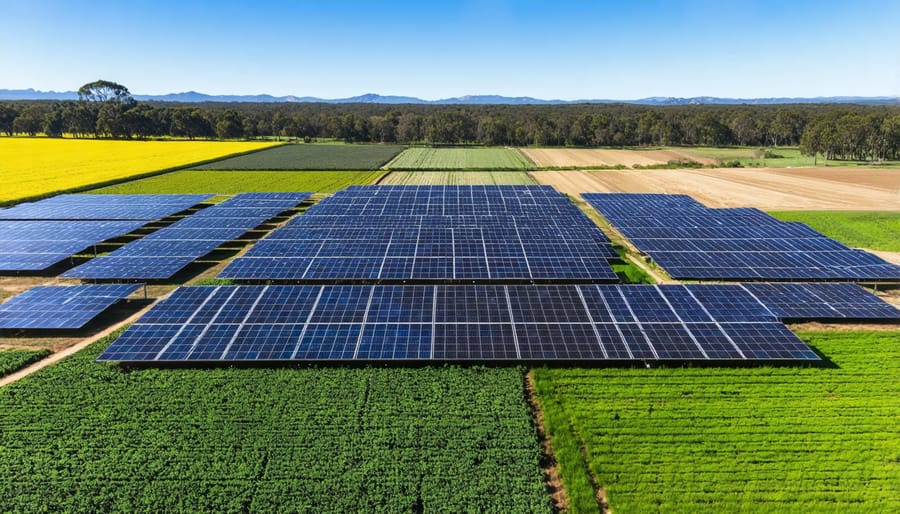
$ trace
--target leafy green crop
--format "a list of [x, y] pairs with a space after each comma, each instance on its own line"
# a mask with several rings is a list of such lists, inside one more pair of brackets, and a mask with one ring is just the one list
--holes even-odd
[[47, 350], [32, 350], [10, 349], [8, 350], [0, 350], [0, 377], [8, 375], [24, 367], [45, 357], [51, 353]]
[[321, 193], [332, 193], [351, 185], [364, 185], [372, 183], [385, 173], [381, 171], [353, 172], [349, 171], [204, 171], [186, 170], [129, 182], [92, 191], [92, 193], [131, 194], [170, 194], [204, 193], [235, 194], [245, 192], [256, 192], [309, 191]]
[[352, 145], [330, 144], [326, 145], [293, 144], [285, 145], [246, 155], [239, 156], [197, 166], [195, 169], [218, 170], [375, 170], [382, 166], [402, 151], [404, 147], [395, 145]]
[[533, 373], [545, 420], [570, 498], [572, 512], [596, 511], [597, 505], [581, 451], [583, 445], [588, 467], [600, 486], [605, 487], [613, 512], [900, 512], [900, 349], [900, 337], [896, 331], [872, 332], [804, 333], [800, 336], [834, 362], [834, 368], [814, 368], [538, 369]]
[[887, 251], [900, 251], [900, 212], [892, 211], [782, 211], [769, 213], [784, 221], [799, 221], [807, 224], [816, 230], [828, 236], [838, 240], [850, 246]]
[[301, 368], [125, 369], [93, 361], [109, 343], [108, 339], [0, 391], [0, 495], [5, 511], [32, 512], [385, 512], [441, 511], [454, 512], [550, 512], [540, 467], [541, 452], [523, 391], [522, 369], [470, 367], [374, 368], [305, 367]]

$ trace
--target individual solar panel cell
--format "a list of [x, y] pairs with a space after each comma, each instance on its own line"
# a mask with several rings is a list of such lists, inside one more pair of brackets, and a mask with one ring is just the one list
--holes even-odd
[[618, 323], [616, 328], [622, 333], [623, 340], [628, 347], [633, 359], [654, 360], [657, 358], [653, 348], [639, 325], [634, 323]]
[[355, 359], [362, 360], [414, 360], [429, 359], [431, 356], [432, 324], [411, 324], [407, 323], [387, 324], [369, 324], [364, 327], [357, 354]]
[[687, 323], [702, 322], [710, 322], [714, 321], [709, 314], [685, 286], [679, 285], [668, 285], [658, 285], [657, 287], [673, 310], [682, 321]]
[[306, 322], [322, 290], [322, 286], [286, 286], [272, 285], [267, 287], [261, 293], [252, 311], [248, 313], [243, 322], [250, 324], [302, 324]]
[[386, 257], [383, 262], [379, 274], [379, 278], [384, 279], [394, 279], [398, 280], [411, 278], [414, 262], [414, 258], [406, 258]]
[[685, 326], [700, 346], [704, 351], [709, 359], [716, 360], [732, 360], [744, 358], [716, 323], [689, 323]]
[[518, 344], [522, 359], [531, 360], [565, 360], [604, 359], [603, 350], [591, 325], [586, 323], [550, 323], [546, 324], [515, 324]]
[[[169, 297], [159, 302], [140, 318], [140, 323], [153, 324], [179, 324], [188, 323], [192, 318], [196, 318], [196, 323], [206, 323], [211, 319], [212, 315], [224, 302], [232, 292], [234, 288], [210, 286], [192, 286], [188, 287], [180, 287], [171, 293]], [[198, 310], [205, 307], [207, 308], [198, 315]]]
[[332, 286], [324, 289], [318, 300], [316, 307], [309, 321], [311, 323], [323, 324], [340, 323], [360, 323], [364, 321], [372, 291], [372, 286]]
[[820, 360], [814, 352], [786, 327], [779, 323], [721, 323], [722, 330], [729, 336], [748, 359], [777, 360]]
[[508, 323], [446, 324], [435, 324], [434, 347], [433, 359], [445, 360], [513, 360], [517, 359], [515, 339], [512, 326]]
[[715, 320], [727, 320], [731, 322], [770, 322], [775, 320], [775, 316], [751, 295], [742, 289], [726, 285], [695, 285], [685, 286], [692, 296], [698, 300]]
[[706, 357], [697, 345], [683, 325], [679, 323], [642, 323], [641, 328], [654, 348], [659, 359], [666, 360], [690, 360], [705, 359]]
[[435, 323], [510, 323], [510, 314], [504, 286], [488, 285], [473, 286], [468, 285], [446, 286], [436, 286]]
[[373, 288], [372, 300], [368, 312], [367, 323], [432, 323], [434, 307], [434, 286], [393, 286], [387, 285]]
[[452, 258], [440, 257], [416, 257], [413, 264], [412, 275], [412, 279], [437, 280], [453, 278], [453, 271], [454, 267]]
[[541, 323], [589, 323], [590, 319], [577, 289], [572, 286], [548, 285], [543, 287], [525, 286], [507, 286], [509, 292], [510, 304], [514, 321], [519, 322], [518, 320]]
[[263, 324], [261, 325], [245, 325], [236, 335], [223, 359], [230, 361], [283, 361], [290, 360], [304, 330], [304, 324]]
[[195, 338], [203, 326], [194, 325], [187, 329], [181, 325], [135, 324], [130, 327], [116, 339], [114, 343], [110, 346], [98, 357], [97, 361], [153, 361], [159, 352], [170, 343], [177, 334], [187, 332]]
[[632, 359], [628, 346], [624, 340], [622, 335], [617, 328], [615, 324], [609, 323], [595, 323], [594, 328], [599, 337], [600, 344], [608, 360], [627, 360]]
[[216, 361], [221, 360], [228, 347], [242, 326], [236, 323], [226, 324], [222, 323], [204, 326], [202, 331], [195, 339], [187, 338], [183, 341], [178, 341], [160, 356], [159, 360]]
[[666, 322], [671, 323], [680, 321], [679, 319], [659, 290], [653, 287], [649, 287], [632, 285], [623, 285], [618, 287], [618, 291], [625, 298], [632, 313], [638, 322]]
[[313, 259], [295, 258], [266, 258], [256, 257], [254, 258], [238, 258], [233, 260], [223, 271], [219, 273], [218, 277], [223, 278], [249, 280], [298, 280], [303, 278]]
[[306, 329], [295, 351], [293, 359], [300, 360], [348, 360], [353, 358], [360, 337], [361, 325], [357, 324], [309, 324]]

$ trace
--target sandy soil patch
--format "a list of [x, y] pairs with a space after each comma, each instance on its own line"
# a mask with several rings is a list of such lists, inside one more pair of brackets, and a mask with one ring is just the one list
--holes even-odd
[[691, 170], [617, 170], [595, 171], [549, 171], [531, 172], [538, 183], [551, 185], [562, 192], [575, 195], [585, 192], [635, 192], [688, 194], [710, 207], [754, 207], [766, 210], [900, 210], [900, 169], [845, 168], [720, 168]]
[[671, 160], [694, 161], [704, 164], [715, 164], [716, 160], [693, 154], [689, 151], [675, 150], [641, 150], [601, 149], [533, 148], [519, 148], [523, 153], [540, 167], [588, 167], [592, 166], [603, 167], [622, 165], [629, 167], [637, 165], [644, 166], [666, 164]]

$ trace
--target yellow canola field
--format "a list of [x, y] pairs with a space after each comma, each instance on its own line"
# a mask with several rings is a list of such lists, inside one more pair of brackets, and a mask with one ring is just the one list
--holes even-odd
[[245, 142], [178, 141], [125, 141], [37, 138], [18, 138], [0, 137], [0, 203], [43, 195], [183, 166], [262, 148], [273, 145], [273, 143]]

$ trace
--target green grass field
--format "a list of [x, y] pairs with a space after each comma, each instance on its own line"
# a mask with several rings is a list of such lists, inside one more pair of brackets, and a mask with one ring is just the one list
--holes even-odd
[[896, 332], [801, 333], [801, 337], [834, 362], [834, 368], [796, 368], [538, 369], [533, 372], [544, 418], [572, 505], [571, 512], [596, 512], [597, 505], [584, 460], [599, 485], [605, 488], [613, 512], [900, 512], [900, 348]]
[[134, 194], [202, 193], [235, 194], [245, 192], [258, 192], [309, 191], [323, 193], [332, 193], [351, 185], [371, 184], [386, 172], [380, 171], [299, 171], [295, 172], [283, 171], [212, 171], [186, 170], [120, 184], [91, 191], [93, 193]]
[[387, 164], [387, 168], [397, 170], [524, 170], [534, 166], [526, 157], [515, 149], [507, 148], [418, 148], [408, 148]]
[[532, 185], [537, 183], [526, 172], [506, 171], [423, 171], [419, 172], [393, 171], [386, 176], [380, 183], [386, 185], [493, 185]]
[[807, 224], [816, 230], [849, 246], [886, 251], [900, 251], [900, 212], [890, 211], [781, 211], [769, 213], [782, 221], [799, 221]]
[[124, 369], [93, 361], [110, 342], [106, 340], [0, 390], [0, 494], [6, 512], [415, 512], [551, 512], [540, 467], [541, 452], [524, 395], [522, 369], [473, 367], [377, 368]]
[[[865, 162], [830, 160], [826, 162], [821, 154], [816, 160], [810, 156], [802, 156], [798, 147], [769, 147], [762, 149], [755, 147], [728, 147], [724, 148], [712, 147], [666, 147], [695, 154], [702, 157], [717, 159], [724, 163], [736, 160], [746, 167], [772, 167], [776, 168], [810, 166], [861, 166], [894, 167], [900, 166], [900, 162], [890, 161], [876, 164]], [[764, 157], [765, 150], [780, 157]]]
[[194, 169], [217, 170], [373, 170], [378, 169], [402, 151], [404, 147], [396, 145], [296, 144], [290, 144], [251, 154], [227, 159], [198, 166]]
[[32, 363], [45, 357], [51, 353], [47, 350], [33, 350], [11, 349], [0, 350], [0, 377], [8, 375]]

